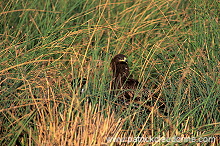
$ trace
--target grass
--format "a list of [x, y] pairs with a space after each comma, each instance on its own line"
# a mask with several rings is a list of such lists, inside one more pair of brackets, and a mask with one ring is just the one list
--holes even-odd
[[[219, 145], [220, 125], [219, 102], [220, 88], [219, 23], [219, 5], [217, 0], [211, 1], [191, 0], [186, 2], [181, 0], [167, 1], [162, 0], [152, 1], [148, 0], [130, 1], [115, 1], [111, 0], [103, 1], [90, 1], [86, 0], [76, 1], [69, 0], [63, 1], [24, 1], [8, 1], [1, 2], [0, 13], [1, 21], [0, 38], [1, 42], [0, 59], [0, 94], [1, 100], [0, 117], [0, 145], [116, 145], [110, 138], [116, 138], [118, 144], [131, 145], [146, 145], [150, 144], [159, 145], [195, 145]], [[128, 56], [131, 72], [135, 78], [142, 82], [157, 98], [156, 102], [162, 100], [167, 104], [165, 111], [168, 115], [163, 115], [156, 105], [151, 107], [146, 107], [146, 101], [140, 101], [136, 108], [132, 105], [124, 106], [117, 102], [117, 97], [112, 97], [110, 88], [111, 78], [111, 71], [109, 67], [111, 58], [118, 53], [122, 53]], [[182, 142], [162, 141], [166, 138], [178, 137], [189, 137], [204, 140], [200, 142], [188, 141]], [[121, 142], [129, 137], [158, 138], [148, 142], [141, 141], [131, 142]], [[86, 91], [80, 94], [78, 78], [86, 78], [88, 81], [85, 86]], [[214, 143], [209, 139], [215, 137]]]

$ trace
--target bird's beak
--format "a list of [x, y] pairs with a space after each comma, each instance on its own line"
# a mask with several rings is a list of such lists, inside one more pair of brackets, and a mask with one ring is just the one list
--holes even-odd
[[127, 58], [125, 56], [123, 59], [119, 60], [119, 62], [127, 62]]

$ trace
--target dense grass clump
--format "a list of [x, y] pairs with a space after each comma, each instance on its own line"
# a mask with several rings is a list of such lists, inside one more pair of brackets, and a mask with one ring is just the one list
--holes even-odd
[[[198, 0], [189, 1], [177, 0], [172, 1], [156, 0], [121, 1], [109, 0], [97, 0], [93, 1], [85, 0], [78, 1], [74, 0], [49, 1], [35, 0], [29, 1], [23, 0], [17, 1], [9, 0], [1, 2], [0, 11], [0, 96], [0, 141], [1, 145], [112, 145], [116, 144], [134, 145], [138, 144], [142, 145], [153, 144], [162, 145], [187, 144], [218, 145], [220, 132], [220, 55], [219, 7], [218, 1]], [[126, 105], [119, 102], [117, 97], [111, 95], [111, 77], [110, 62], [113, 56], [120, 53], [125, 54], [128, 59], [133, 78], [137, 79], [150, 90], [152, 97], [145, 101], [141, 101], [137, 104]], [[168, 140], [168, 138], [195, 138], [195, 141], [191, 140]], [[162, 111], [158, 106], [159, 101], [166, 105]], [[84, 77], [87, 81], [83, 86], [85, 92], [81, 92]], [[147, 106], [145, 102], [151, 102], [152, 106]], [[137, 140], [137, 137], [146, 138]]]

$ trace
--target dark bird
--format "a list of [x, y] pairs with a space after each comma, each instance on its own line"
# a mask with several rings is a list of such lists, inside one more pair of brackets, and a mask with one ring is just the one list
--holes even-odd
[[113, 72], [113, 76], [112, 87], [114, 94], [118, 96], [118, 97], [122, 97], [126, 99], [127, 100], [132, 100], [135, 94], [135, 90], [137, 90], [140, 85], [140, 84], [138, 81], [138, 80], [132, 78], [132, 76], [129, 71], [129, 68], [127, 58], [126, 56], [122, 54], [117, 54], [111, 61], [111, 67]]
[[[111, 88], [113, 91], [114, 95], [116, 95], [119, 99], [123, 99], [126, 105], [129, 103], [133, 103], [144, 106], [144, 109], [149, 109], [143, 111], [152, 111], [162, 116], [162, 114], [158, 111], [163, 111], [163, 113], [168, 114], [165, 112], [165, 105], [164, 101], [159, 99], [158, 97], [153, 94], [144, 86], [137, 80], [132, 78], [132, 76], [129, 71], [128, 61], [126, 56], [122, 54], [117, 54], [111, 61], [111, 66], [113, 73], [113, 78]], [[151, 108], [156, 106], [155, 105], [159, 108], [153, 108], [154, 110]]]

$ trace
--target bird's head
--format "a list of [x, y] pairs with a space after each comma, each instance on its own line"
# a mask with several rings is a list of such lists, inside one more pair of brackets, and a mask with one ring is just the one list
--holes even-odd
[[128, 64], [127, 58], [126, 56], [122, 54], [119, 54], [115, 56], [111, 61], [111, 67], [113, 71], [114, 76], [118, 76], [119, 75], [124, 76], [128, 76], [129, 74], [129, 68], [127, 62]]
[[120, 54], [116, 55], [112, 60], [111, 63], [119, 64], [122, 63], [123, 65], [123, 63], [127, 64], [127, 57], [126, 56], [122, 54]]

